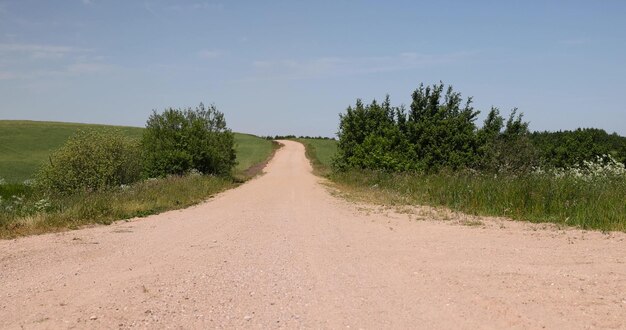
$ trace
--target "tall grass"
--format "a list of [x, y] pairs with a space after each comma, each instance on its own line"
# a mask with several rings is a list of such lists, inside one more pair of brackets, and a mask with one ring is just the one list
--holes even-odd
[[476, 215], [500, 216], [539, 223], [545, 222], [588, 229], [626, 231], [626, 169], [610, 158], [601, 159], [568, 169], [540, 171], [523, 175], [490, 175], [473, 172], [442, 172], [437, 174], [391, 173], [374, 171], [354, 170], [343, 172], [332, 172], [330, 168], [333, 152], [331, 148], [319, 149], [308, 141], [300, 141], [305, 144], [307, 155], [318, 172], [326, 175], [341, 188], [366, 198], [370, 202], [401, 205], [416, 204], [447, 207], [454, 210]]
[[202, 202], [208, 197], [236, 185], [231, 179], [210, 176], [194, 175], [179, 177], [175, 176], [162, 179], [151, 179], [134, 184], [107, 191], [78, 194], [67, 196], [47, 196], [34, 192], [13, 190], [2, 195], [14, 194], [9, 198], [4, 198], [0, 202], [0, 238], [8, 238], [31, 234], [35, 234], [66, 229], [74, 229], [87, 224], [109, 224], [116, 220], [145, 216], [172, 209], [182, 208]]
[[417, 174], [393, 174], [369, 171], [350, 171], [338, 173], [333, 173], [331, 177], [337, 183], [376, 197], [381, 203], [416, 204], [423, 204], [446, 207], [467, 213], [478, 215], [503, 216], [518, 220], [525, 220], [533, 222], [548, 222], [590, 229], [626, 231], [626, 177], [589, 180], [583, 180], [570, 176], [557, 177], [548, 173], [517, 176], [499, 176], [474, 173], [442, 173], [429, 175]]

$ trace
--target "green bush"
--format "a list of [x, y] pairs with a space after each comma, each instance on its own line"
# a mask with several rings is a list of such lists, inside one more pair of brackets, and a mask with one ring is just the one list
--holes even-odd
[[512, 150], [511, 146], [517, 144], [521, 147], [531, 146], [526, 142], [528, 133], [527, 124], [521, 121], [521, 116], [515, 117], [513, 112], [503, 132], [504, 120], [494, 108], [484, 128], [479, 130], [474, 123], [479, 112], [472, 107], [472, 99], [463, 100], [460, 93], [453, 91], [452, 87], [445, 88], [442, 83], [431, 86], [420, 85], [413, 93], [410, 108], [407, 112], [403, 106], [395, 107], [390, 106], [389, 96], [381, 105], [374, 100], [371, 104], [364, 104], [358, 99], [355, 107], [349, 107], [345, 114], [340, 114], [338, 153], [334, 163], [335, 169], [344, 170], [352, 168], [398, 172], [404, 171], [437, 172], [443, 169], [455, 170], [481, 167], [484, 153], [491, 155], [490, 164], [504, 151]]
[[43, 165], [39, 171], [36, 180], [38, 187], [49, 193], [67, 194], [79, 192], [99, 191], [137, 181], [140, 177], [141, 169], [141, 162], [139, 142], [125, 136], [121, 132], [113, 130], [106, 131], [98, 130], [89, 130], [87, 131], [80, 131], [69, 139], [63, 147], [52, 153], [47, 164]]
[[234, 135], [226, 126], [224, 115], [213, 106], [205, 107], [202, 103], [194, 109], [168, 109], [161, 113], [154, 112], [148, 119], [142, 140], [142, 147], [144, 159], [144, 177], [163, 177], [171, 174], [180, 175], [196, 170], [204, 174], [228, 175], [236, 164], [236, 155], [234, 147]]

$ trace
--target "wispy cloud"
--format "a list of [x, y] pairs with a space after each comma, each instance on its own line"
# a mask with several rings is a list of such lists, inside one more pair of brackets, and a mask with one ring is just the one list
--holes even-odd
[[79, 63], [75, 63], [71, 64], [66, 67], [66, 72], [70, 74], [81, 74], [96, 73], [100, 73], [109, 71], [115, 67], [109, 64], [96, 62], [81, 62]]
[[145, 0], [143, 3], [144, 9], [157, 19], [161, 19], [162, 15], [165, 16], [174, 12], [200, 11], [199, 10], [218, 12], [224, 10], [224, 4], [220, 3], [215, 3], [206, 1], [198, 2], [176, 2], [173, 4], [164, 4], [158, 1]]
[[394, 55], [373, 57], [327, 57], [299, 60], [288, 59], [284, 60], [257, 60], [252, 63], [255, 73], [249, 80], [270, 79], [283, 79], [287, 80], [317, 78], [327, 76], [339, 76], [361, 74], [389, 72], [422, 68], [462, 61], [473, 56], [477, 52], [464, 52], [442, 55], [431, 55], [408, 52]]
[[59, 58], [71, 53], [80, 53], [89, 52], [90, 50], [76, 47], [52, 45], [38, 44], [10, 43], [0, 43], [0, 56], [5, 56], [13, 53], [24, 54], [32, 58]]
[[0, 80], [11, 80], [17, 78], [15, 74], [10, 72], [4, 72], [0, 71]]
[[88, 74], [104, 73], [109, 72], [115, 67], [105, 62], [106, 58], [97, 54], [92, 50], [73, 46], [41, 44], [23, 43], [0, 43], [0, 80], [28, 80], [33, 79], [67, 77]]
[[214, 59], [220, 57], [223, 53], [222, 51], [218, 50], [202, 50], [197, 53], [198, 57], [199, 57], [203, 59]]
[[81, 0], [81, 2], [85, 5], [90, 5], [94, 4], [94, 1], [92, 0]]
[[585, 38], [572, 38], [574, 39], [569, 39], [559, 40], [559, 44], [571, 46], [575, 46], [587, 44], [589, 41], [589, 39]]
[[181, 11], [190, 10], [220, 10], [224, 9], [224, 5], [221, 3], [213, 3], [205, 1], [204, 2], [184, 3], [179, 3], [172, 5], [165, 6], [164, 9], [171, 10]]

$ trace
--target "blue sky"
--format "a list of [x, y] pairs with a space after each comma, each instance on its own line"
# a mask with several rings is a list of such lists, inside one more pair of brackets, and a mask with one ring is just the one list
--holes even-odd
[[333, 135], [337, 131], [338, 114], [359, 97], [367, 101], [390, 94], [393, 104], [409, 103], [411, 92], [422, 82], [430, 84], [442, 81], [465, 95], [474, 97], [476, 107], [486, 112], [493, 104], [506, 112], [517, 106], [535, 131], [596, 127], [626, 135], [626, 9], [626, 1], [221, 1], [114, 0], [0, 1], [0, 119], [29, 119], [116, 124], [143, 126], [152, 109], [193, 106], [200, 102], [213, 103], [225, 114], [230, 127], [237, 131], [261, 134]]

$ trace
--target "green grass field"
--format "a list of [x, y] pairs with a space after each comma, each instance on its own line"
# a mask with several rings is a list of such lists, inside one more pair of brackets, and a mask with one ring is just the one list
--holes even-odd
[[0, 178], [4, 178], [8, 182], [21, 182], [32, 177], [42, 163], [46, 161], [50, 153], [64, 144], [67, 139], [77, 131], [83, 129], [100, 129], [113, 128], [118, 129], [130, 136], [140, 138], [143, 128], [97, 125], [54, 122], [20, 121], [11, 121], [1, 120], [0, 125]]
[[337, 140], [313, 139], [296, 139], [305, 145], [307, 156], [311, 162], [317, 174], [326, 175], [330, 173], [331, 169], [332, 160], [337, 150]]
[[237, 159], [238, 163], [235, 169], [238, 172], [242, 172], [256, 164], [263, 162], [271, 155], [274, 149], [272, 141], [266, 140], [250, 134], [235, 133], [235, 138]]
[[[47, 161], [49, 156], [52, 151], [62, 146], [68, 138], [79, 130], [92, 129], [117, 129], [132, 137], [140, 138], [144, 128], [134, 127], [116, 126], [55, 122], [27, 121], [0, 120], [0, 177], [9, 182], [22, 182], [27, 179], [31, 179], [41, 164]], [[235, 133], [235, 139], [238, 164], [234, 171], [242, 172], [254, 164], [262, 162], [272, 153], [273, 147], [270, 141], [248, 134]]]

